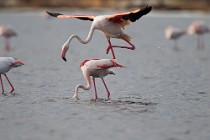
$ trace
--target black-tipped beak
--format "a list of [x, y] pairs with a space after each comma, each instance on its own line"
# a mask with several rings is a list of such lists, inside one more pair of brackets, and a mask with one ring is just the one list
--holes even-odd
[[61, 58], [66, 62], [68, 60], [64, 57]]

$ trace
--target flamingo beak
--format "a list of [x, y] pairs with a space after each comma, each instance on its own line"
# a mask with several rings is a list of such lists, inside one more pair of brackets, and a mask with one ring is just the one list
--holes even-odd
[[64, 61], [67, 61], [66, 56], [65, 58], [66, 54], [67, 50], [68, 52], [69, 46], [66, 42], [62, 47], [61, 56]]
[[64, 61], [67, 61], [66, 56], [65, 58], [66, 52], [67, 51], [63, 50], [62, 49], [61, 56]]
[[15, 60], [15, 63], [11, 66], [14, 67], [19, 67], [25, 64], [23, 62], [19, 60]]

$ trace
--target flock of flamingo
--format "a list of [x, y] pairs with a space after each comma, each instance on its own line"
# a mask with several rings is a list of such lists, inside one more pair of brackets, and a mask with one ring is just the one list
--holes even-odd
[[[54, 13], [46, 11], [50, 16], [58, 18], [75, 18], [83, 20], [88, 20], [92, 21], [89, 33], [86, 39], [84, 40], [77, 35], [71, 35], [68, 39], [63, 45], [61, 51], [61, 56], [64, 61], [67, 61], [66, 56], [67, 51], [68, 51], [70, 46], [70, 42], [75, 38], [81, 43], [86, 44], [91, 41], [93, 34], [95, 30], [99, 30], [103, 32], [108, 42], [108, 46], [106, 49], [106, 53], [107, 55], [111, 49], [112, 59], [96, 59], [84, 60], [80, 65], [83, 75], [86, 81], [86, 85], [78, 84], [75, 88], [75, 93], [72, 98], [74, 99], [78, 99], [78, 91], [80, 88], [84, 90], [89, 90], [91, 87], [91, 76], [93, 81], [94, 91], [94, 100], [98, 99], [97, 91], [96, 87], [95, 78], [101, 78], [102, 81], [107, 92], [107, 100], [111, 99], [110, 98], [110, 93], [104, 80], [104, 77], [110, 74], [116, 74], [109, 69], [116, 67], [123, 68], [126, 67], [118, 63], [114, 52], [114, 48], [121, 48], [125, 49], [134, 50], [135, 46], [131, 42], [131, 37], [124, 32], [125, 27], [131, 23], [139, 19], [143, 16], [148, 14], [152, 10], [152, 6], [145, 6], [144, 8], [128, 12], [119, 13], [111, 15], [101, 15], [97, 16], [91, 15], [67, 15], [59, 13]], [[172, 27], [168, 27], [165, 31], [165, 35], [167, 39], [170, 39], [174, 41], [174, 48], [177, 49], [177, 39], [184, 35], [189, 34], [196, 34], [198, 37], [198, 48], [203, 48], [204, 46], [203, 35], [210, 32], [209, 28], [202, 22], [196, 21], [189, 26], [187, 30], [183, 30], [176, 28]], [[0, 81], [2, 90], [2, 94], [6, 95], [4, 92], [4, 87], [2, 79], [2, 75], [4, 75], [12, 89], [11, 89], [10, 93], [13, 93], [14, 89], [12, 84], [6, 74], [10, 69], [24, 65], [24, 63], [11, 57], [0, 57]], [[10, 28], [6, 26], [0, 26], [0, 34], [5, 40], [5, 48], [8, 52], [10, 49], [9, 38], [14, 36], [18, 36], [16, 32]], [[120, 46], [112, 45], [110, 38], [115, 38], [120, 39], [125, 41], [130, 46]]]
[[[92, 22], [89, 33], [86, 39], [85, 40], [81, 39], [78, 35], [71, 35], [67, 41], [66, 41], [62, 47], [61, 56], [65, 62], [66, 61], [67, 61], [66, 57], [66, 53], [68, 50], [72, 39], [75, 38], [81, 42], [81, 43], [86, 44], [91, 41], [94, 31], [94, 30], [98, 30], [102, 31], [107, 39], [108, 43], [108, 46], [106, 50], [106, 54], [108, 54], [111, 49], [112, 57], [112, 59], [96, 59], [86, 60], [80, 64], [80, 66], [87, 84], [86, 85], [86, 86], [80, 84], [76, 86], [74, 96], [71, 98], [76, 99], [78, 99], [78, 89], [81, 88], [84, 90], [89, 90], [91, 87], [91, 82], [90, 77], [92, 77], [93, 84], [95, 93], [94, 94], [94, 100], [98, 99], [96, 87], [95, 78], [101, 78], [107, 92], [107, 100], [111, 99], [110, 98], [110, 93], [105, 82], [103, 78], [109, 74], [114, 74], [114, 72], [108, 69], [118, 67], [124, 67], [124, 66], [117, 63], [116, 57], [114, 52], [114, 48], [123, 48], [133, 50], [135, 49], [135, 47], [131, 42], [131, 37], [124, 32], [124, 28], [131, 23], [134, 22], [139, 19], [143, 16], [148, 14], [152, 9], [152, 7], [150, 6], [145, 6], [144, 8], [129, 12], [120, 13], [111, 15], [102, 15], [98, 16], [90, 15], [76, 15], [76, 16], [60, 14], [61, 13], [56, 13], [46, 12], [50, 15], [54, 17], [61, 18], [77, 18], [83, 20], [88, 20], [92, 21]], [[128, 43], [131, 46], [118, 46], [112, 45], [110, 39], [113, 38], [121, 39]]]
[[207, 25], [203, 24], [205, 23], [201, 21], [194, 21], [186, 30], [177, 28], [175, 27], [170, 26], [165, 29], [165, 37], [168, 39], [173, 40], [174, 44], [174, 50], [179, 50], [178, 47], [177, 43], [177, 39], [178, 39], [183, 36], [187, 34], [193, 35], [192, 34], [198, 35], [197, 36], [197, 48], [200, 49], [204, 49], [204, 39], [203, 35], [210, 32], [210, 30]]

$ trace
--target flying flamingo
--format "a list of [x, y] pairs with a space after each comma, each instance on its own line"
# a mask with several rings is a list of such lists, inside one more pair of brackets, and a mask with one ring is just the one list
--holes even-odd
[[204, 39], [203, 35], [210, 32], [210, 30], [203, 22], [199, 21], [194, 21], [188, 28], [188, 33], [191, 34], [196, 34], [197, 36], [197, 48], [204, 48]]
[[12, 29], [5, 25], [2, 25], [0, 28], [0, 36], [4, 37], [5, 41], [5, 48], [8, 52], [10, 49], [9, 37], [10, 38], [18, 35], [17, 34], [13, 29]]
[[116, 59], [92, 59], [90, 60], [86, 60], [80, 64], [81, 69], [85, 78], [87, 84], [86, 86], [79, 84], [77, 85], [75, 89], [75, 93], [73, 97], [71, 98], [76, 99], [78, 99], [78, 92], [79, 88], [81, 88], [85, 90], [89, 90], [91, 87], [91, 81], [90, 77], [92, 77], [93, 82], [94, 86], [94, 92], [95, 90], [94, 96], [94, 100], [97, 100], [97, 93], [95, 81], [95, 78], [101, 78], [104, 85], [106, 89], [107, 93], [107, 99], [111, 98], [110, 97], [110, 93], [107, 87], [103, 78], [109, 74], [116, 74], [112, 71], [108, 69], [115, 67], [121, 67], [121, 68], [125, 67], [117, 63]]
[[0, 81], [2, 90], [2, 94], [6, 95], [4, 93], [4, 88], [3, 84], [2, 77], [1, 75], [3, 74], [7, 80], [11, 87], [12, 88], [10, 92], [11, 94], [14, 90], [14, 88], [12, 84], [6, 74], [11, 68], [13, 68], [18, 67], [24, 65], [23, 62], [22, 62], [19, 60], [15, 60], [14, 58], [10, 57], [0, 57]]
[[173, 27], [170, 26], [166, 28], [165, 31], [165, 37], [168, 39], [173, 40], [174, 44], [174, 50], [180, 50], [178, 48], [177, 41], [178, 39], [187, 33], [187, 31]]
[[[134, 50], [135, 46], [130, 42], [132, 38], [128, 35], [124, 33], [125, 26], [131, 24], [129, 23], [134, 22], [143, 16], [147, 14], [152, 10], [152, 6], [147, 6], [142, 9], [134, 10], [135, 11], [121, 13], [110, 15], [101, 15], [97, 16], [89, 15], [73, 15], [75, 16], [60, 14], [61, 13], [56, 13], [46, 12], [50, 15], [54, 17], [61, 18], [77, 18], [83, 20], [88, 20], [93, 21], [88, 35], [86, 39], [82, 40], [78, 35], [71, 35], [67, 41], [66, 41], [62, 47], [61, 55], [64, 61], [66, 61], [66, 57], [65, 56], [67, 51], [68, 51], [71, 40], [74, 38], [78, 39], [81, 43], [86, 44], [92, 39], [93, 33], [95, 29], [102, 31], [106, 37], [108, 41], [108, 46], [106, 50], [106, 54], [108, 54], [109, 50], [111, 49], [113, 59], [115, 59], [116, 58], [113, 50], [113, 47], [118, 48], [124, 48]], [[131, 47], [125, 46], [113, 46], [111, 43], [110, 38], [116, 38], [121, 39], [127, 42], [130, 46]]]

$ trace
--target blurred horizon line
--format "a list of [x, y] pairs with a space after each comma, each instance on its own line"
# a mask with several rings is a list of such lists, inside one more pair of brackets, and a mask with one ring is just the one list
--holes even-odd
[[3, 8], [60, 8], [87, 9], [92, 9], [90, 8], [97, 9], [127, 9], [143, 7], [146, 5], [152, 5], [154, 9], [161, 10], [195, 10], [206, 11], [210, 11], [210, 0], [193, 0], [193, 2], [190, 0], [147, 0], [149, 1], [141, 0], [90, 0], [80, 0], [67, 0], [69, 1], [63, 0], [50, 0], [52, 1], [45, 0], [47, 1], [39, 0], [0, 0], [0, 7]]

